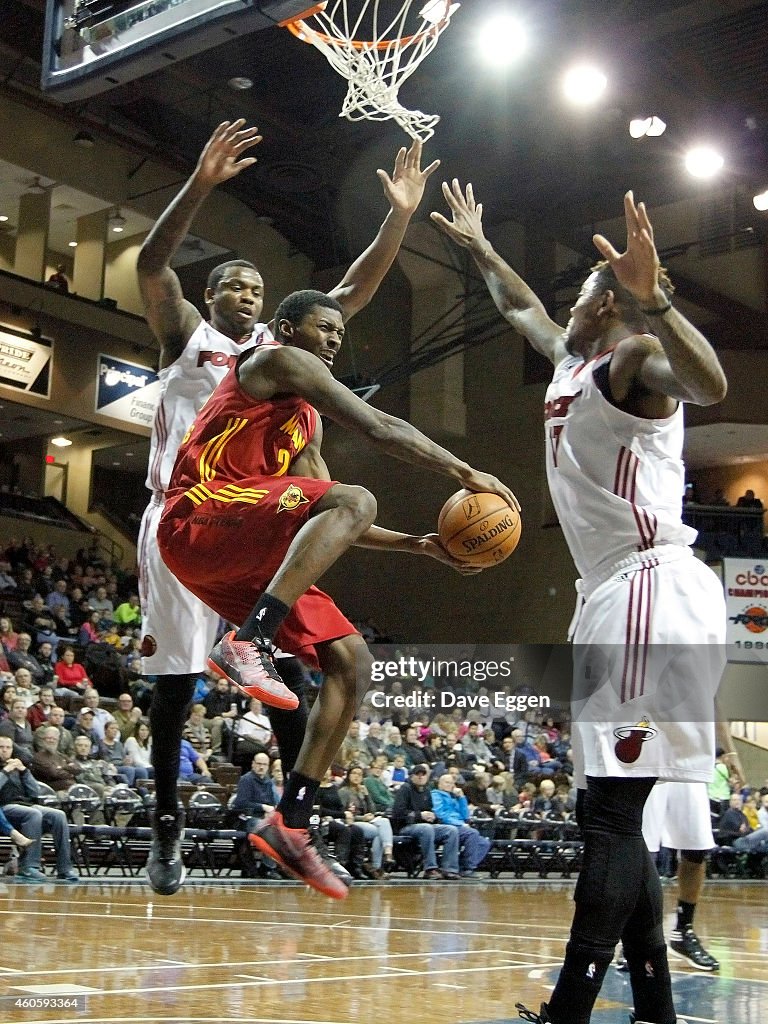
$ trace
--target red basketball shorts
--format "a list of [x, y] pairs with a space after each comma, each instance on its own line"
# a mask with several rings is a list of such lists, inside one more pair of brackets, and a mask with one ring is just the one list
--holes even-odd
[[[197, 506], [183, 493], [166, 502], [157, 533], [158, 547], [165, 563], [176, 578], [192, 593], [229, 622], [239, 626], [245, 620], [281, 564], [294, 537], [309, 518], [315, 506], [335, 483], [331, 481], [294, 477], [248, 479], [249, 492], [264, 492], [255, 503], [208, 500]], [[358, 632], [326, 593], [312, 586], [292, 607], [275, 638], [275, 643], [283, 650], [319, 667], [315, 645]]]

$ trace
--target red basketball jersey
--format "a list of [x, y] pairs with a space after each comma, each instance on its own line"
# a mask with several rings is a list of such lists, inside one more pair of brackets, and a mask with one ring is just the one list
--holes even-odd
[[182, 441], [166, 495], [168, 502], [186, 495], [195, 507], [211, 501], [230, 503], [257, 503], [264, 494], [252, 485], [261, 478], [284, 476], [293, 461], [312, 438], [317, 424], [317, 414], [313, 407], [298, 395], [258, 401], [241, 389], [234, 367], [211, 395]]

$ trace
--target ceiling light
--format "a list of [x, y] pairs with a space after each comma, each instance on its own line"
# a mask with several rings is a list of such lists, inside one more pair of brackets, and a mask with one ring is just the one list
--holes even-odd
[[582, 65], [570, 69], [566, 74], [563, 81], [563, 88], [567, 99], [576, 105], [585, 106], [596, 102], [607, 88], [607, 78], [598, 68], [588, 65]]
[[695, 147], [688, 152], [685, 159], [685, 167], [692, 176], [705, 179], [715, 176], [724, 166], [724, 158], [710, 146], [703, 145]]
[[26, 194], [40, 195], [45, 194], [46, 190], [40, 181], [40, 177], [36, 176], [31, 184], [26, 188]]
[[228, 86], [235, 91], [247, 90], [253, 87], [253, 82], [251, 79], [244, 76], [236, 76], [228, 80]]
[[0, 215], [0, 222], [4, 223], [8, 221], [10, 216], [6, 215]]
[[74, 248], [78, 245], [77, 241], [71, 241], [67, 244], [70, 248]]
[[498, 15], [485, 23], [480, 29], [477, 39], [481, 53], [487, 62], [498, 67], [506, 66], [511, 64], [518, 59], [527, 48], [527, 37], [519, 21], [508, 15]]
[[109, 217], [108, 223], [111, 230], [116, 233], [121, 233], [125, 230], [126, 220], [119, 211], [117, 211]]
[[73, 441], [63, 436], [59, 436], [51, 439], [51, 444], [57, 447], [64, 448], [72, 445]]
[[753, 204], [756, 209], [760, 211], [768, 211], [768, 189], [763, 192], [753, 197]]
[[655, 116], [631, 119], [629, 126], [629, 132], [632, 138], [638, 139], [645, 136], [652, 137], [657, 137], [663, 134], [666, 129], [666, 122]]
[[94, 137], [88, 132], [83, 130], [84, 131], [78, 131], [73, 138], [73, 143], [78, 146], [85, 149], [90, 149], [94, 147], [95, 143]]

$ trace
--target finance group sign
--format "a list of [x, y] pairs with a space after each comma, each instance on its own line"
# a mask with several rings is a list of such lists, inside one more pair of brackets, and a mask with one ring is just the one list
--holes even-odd
[[155, 411], [160, 395], [160, 382], [156, 373], [150, 368], [101, 354], [98, 359], [96, 401], [95, 409], [98, 413], [128, 423], [151, 428]]
[[741, 662], [768, 662], [768, 560], [726, 558], [723, 563], [723, 572], [726, 604], [728, 660]]

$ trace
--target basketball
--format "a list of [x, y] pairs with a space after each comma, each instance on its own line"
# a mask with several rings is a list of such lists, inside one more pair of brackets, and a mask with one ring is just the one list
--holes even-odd
[[441, 510], [438, 520], [438, 532], [442, 545], [453, 557], [476, 566], [487, 567], [502, 563], [515, 549], [520, 539], [522, 526], [519, 513], [506, 504], [500, 496], [490, 493], [475, 493], [461, 489], [447, 500]]

